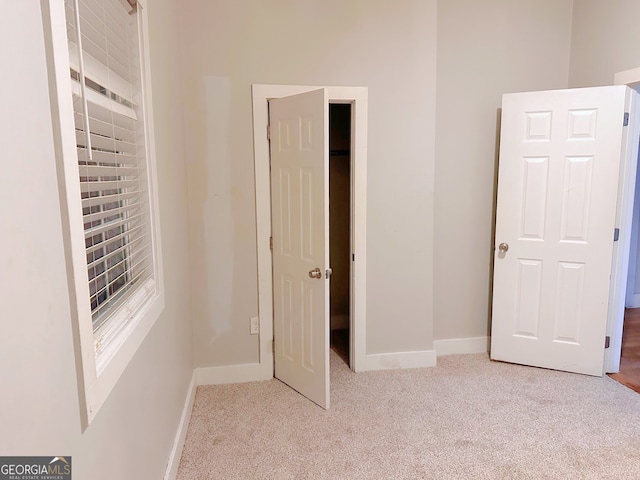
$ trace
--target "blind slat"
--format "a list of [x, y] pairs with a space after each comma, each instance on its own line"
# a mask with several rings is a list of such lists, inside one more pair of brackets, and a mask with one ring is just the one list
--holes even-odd
[[80, 165], [79, 167], [81, 177], [111, 177], [134, 176], [139, 172], [139, 169], [134, 167], [105, 166], [88, 165]]
[[[120, 138], [123, 132], [133, 135], [130, 141], [135, 142], [136, 138], [135, 134], [136, 130], [139, 126], [137, 119], [136, 113], [134, 108], [124, 105], [127, 114], [122, 114], [110, 108], [110, 104], [105, 106], [89, 101], [88, 106], [89, 110], [88, 114], [90, 123], [90, 131], [91, 129], [91, 120], [101, 121], [113, 126]], [[79, 110], [78, 113], [82, 119], [83, 112]], [[97, 94], [103, 97], [104, 95]]]
[[104, 195], [100, 197], [91, 197], [82, 199], [82, 208], [95, 207], [99, 205], [107, 205], [113, 203], [117, 203], [134, 198], [140, 197], [140, 192], [130, 192], [113, 195]]
[[149, 244], [142, 241], [146, 238], [144, 237], [139, 237], [128, 244], [118, 248], [111, 252], [99, 257], [98, 258], [95, 254], [91, 260], [87, 259], [88, 265], [87, 264], [88, 270], [94, 269], [103, 263], [124, 252], [126, 248], [131, 251], [131, 256], [149, 251]]
[[125, 218], [121, 218], [116, 221], [106, 222], [100, 225], [86, 229], [85, 230], [85, 239], [87, 239], [112, 231], [117, 230], [129, 224], [139, 223], [142, 217], [142, 215], [138, 213]]
[[[111, 68], [95, 58], [96, 52], [89, 53], [87, 51], [83, 54], [85, 73], [86, 77], [110, 91], [125, 99], [129, 102], [135, 104], [134, 97], [130, 81], [122, 77], [117, 70]], [[79, 71], [79, 57], [78, 48], [75, 43], [70, 42], [69, 47], [70, 67], [74, 70]], [[87, 40], [84, 36], [82, 41], [91, 47], [91, 42], [87, 42]], [[118, 64], [114, 62], [112, 67], [118, 67]]]
[[[137, 120], [137, 116], [133, 108], [118, 102], [89, 88], [90, 89], [86, 89], [87, 101], [93, 104], [101, 107], [107, 110], [122, 116]], [[79, 83], [75, 79], [71, 79], [72, 87], [72, 91], [77, 97], [81, 97], [81, 88]]]
[[[144, 225], [138, 225], [131, 228], [126, 232], [120, 234], [116, 236], [109, 238], [109, 242], [110, 241], [114, 242], [127, 236], [134, 238], [138, 237], [136, 236], [146, 235], [143, 229]], [[98, 250], [105, 247], [101, 243], [97, 243], [97, 244], [87, 247], [86, 250], [87, 255], [93, 254]]]
[[[135, 160], [136, 145], [113, 137], [111, 133], [109, 136], [93, 131], [90, 132], [91, 138], [91, 144], [92, 148], [124, 157], [131, 156], [135, 157], [130, 162]], [[82, 145], [85, 135], [85, 131], [78, 129], [76, 138], [79, 145]]]
[[133, 248], [133, 244], [128, 244], [106, 253], [99, 251], [100, 255], [95, 254], [86, 260], [89, 267], [87, 270], [91, 278], [101, 275], [109, 269], [105, 265], [113, 264], [114, 258], [119, 264], [120, 258], [124, 259], [125, 257], [133, 261], [132, 266], [140, 265], [150, 254], [149, 244], [137, 239], [138, 244]]
[[[100, 221], [111, 221], [109, 220], [104, 220], [112, 217], [119, 216], [123, 219], [125, 215], [132, 215], [141, 213], [142, 203], [137, 203], [132, 205], [128, 205], [123, 207], [118, 207], [84, 215], [83, 220], [86, 225], [90, 225]], [[85, 228], [92, 228], [88, 226]]]
[[[90, 159], [86, 148], [82, 147], [78, 147], [78, 161], [83, 165], [88, 162], [107, 164], [115, 166], [116, 165], [125, 165], [129, 167], [138, 165], [139, 161], [137, 156], [125, 154], [107, 152], [99, 150], [93, 150], [91, 153], [92, 159]], [[78, 132], [78, 136], [84, 135], [84, 132]]]
[[[146, 280], [152, 276], [151, 265], [149, 265], [136, 274], [134, 278], [120, 289], [114, 296], [117, 301], [136, 287], [136, 284], [143, 284], [145, 280]], [[98, 307], [92, 311], [94, 318], [94, 330], [104, 323], [104, 317], [101, 316], [111, 307], [111, 304], [104, 303], [100, 303]], [[92, 303], [94, 298], [92, 297]]]
[[[150, 267], [152, 267], [151, 262], [145, 261], [138, 263], [134, 268], [130, 268], [130, 270], [135, 270], [135, 273], [125, 285], [123, 285], [125, 291], [136, 283], [145, 280], [151, 276]], [[108, 282], [104, 278], [102, 274], [90, 282], [95, 284], [97, 288], [94, 289], [95, 292], [92, 296], [92, 300], [105, 290], [107, 288], [114, 283], [117, 278], [115, 278]], [[94, 310], [99, 310], [103, 309], [105, 305], [100, 305]], [[144, 260], [151, 260], [149, 256]]]
[[107, 191], [120, 188], [128, 190], [137, 185], [137, 180], [115, 180], [113, 181], [91, 181], [81, 182], [80, 187], [82, 193], [87, 193]]
[[[132, 124], [128, 127], [124, 127], [114, 124], [113, 117], [111, 112], [105, 112], [107, 115], [101, 115], [102, 118], [98, 118], [94, 115], [98, 112], [93, 109], [94, 116], [89, 117], [90, 131], [97, 134], [121, 140], [132, 144], [136, 144], [135, 126], [130, 119], [128, 122]], [[79, 112], [74, 112], [75, 116], [75, 126], [80, 130], [84, 130], [84, 123], [83, 114]]]

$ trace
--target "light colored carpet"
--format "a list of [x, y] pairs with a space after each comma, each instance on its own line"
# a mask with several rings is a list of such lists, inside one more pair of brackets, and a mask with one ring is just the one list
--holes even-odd
[[492, 362], [484, 355], [440, 357], [436, 368], [361, 373], [355, 374], [332, 351], [331, 356], [331, 410], [323, 410], [277, 380], [244, 384], [199, 387], [178, 474], [178, 480], [251, 479], [640, 479], [640, 395], [608, 378], [597, 378]]

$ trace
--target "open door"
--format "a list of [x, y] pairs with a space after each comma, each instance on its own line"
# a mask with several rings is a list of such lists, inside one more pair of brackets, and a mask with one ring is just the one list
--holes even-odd
[[329, 408], [329, 293], [328, 166], [328, 97], [325, 88], [306, 93], [269, 101], [270, 133], [273, 258], [274, 333], [275, 349], [275, 376], [323, 408]]
[[491, 354], [491, 359], [592, 375], [602, 376], [614, 242], [616, 238], [616, 211], [628, 89], [623, 86], [510, 94], [504, 95], [503, 103], [498, 188]]

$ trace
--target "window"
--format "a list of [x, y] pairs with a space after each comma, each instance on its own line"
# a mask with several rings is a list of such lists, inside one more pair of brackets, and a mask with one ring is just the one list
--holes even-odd
[[85, 405], [85, 427], [96, 413], [163, 308], [162, 271], [159, 253], [159, 234], [149, 91], [144, 6], [140, 0], [63, 0], [50, 0], [48, 13], [51, 21], [51, 39], [57, 96], [62, 164], [69, 228], [65, 235], [70, 251], [67, 268], [73, 280], [72, 304], [77, 341], [76, 356], [82, 369], [81, 399]]
[[65, 0], [75, 129], [81, 193], [93, 330], [101, 336], [103, 328], [118, 306], [126, 300], [134, 290], [153, 275], [151, 250], [150, 217], [147, 183], [145, 135], [137, 20], [134, 6], [116, 1], [86, 0]]

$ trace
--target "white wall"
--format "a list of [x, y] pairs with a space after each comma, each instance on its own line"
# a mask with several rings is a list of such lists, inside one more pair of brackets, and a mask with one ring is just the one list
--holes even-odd
[[612, 85], [615, 73], [622, 71], [640, 67], [640, 29], [637, 22], [640, 17], [640, 3], [636, 0], [608, 0], [604, 3], [600, 0], [574, 0], [570, 74], [569, 82], [571, 87], [578, 87]]
[[254, 175], [252, 140], [251, 83], [369, 86], [367, 325], [367, 353], [426, 350], [432, 348], [433, 194], [436, 17], [435, 0], [322, 0], [274, 0], [266, 3], [246, 0], [186, 0], [181, 2], [182, 48], [189, 188], [195, 354], [197, 367], [258, 361], [258, 337], [249, 335], [249, 318], [257, 314], [257, 294]]
[[[640, 67], [640, 29], [637, 24], [640, 17], [640, 3], [636, 0], [612, 0], [605, 2], [594, 0], [575, 0], [573, 16], [573, 28], [571, 49], [570, 86], [575, 87], [612, 85], [615, 73]], [[627, 307], [639, 307], [640, 291], [640, 256], [633, 255], [640, 250], [637, 243], [640, 237], [633, 237], [636, 244], [632, 249], [629, 283], [627, 293]], [[637, 213], [634, 217], [634, 223], [639, 218]], [[636, 197], [636, 212], [639, 204]], [[640, 182], [636, 190], [640, 193]]]
[[498, 114], [502, 94], [511, 92], [566, 88], [568, 80], [572, 0], [442, 0], [438, 2], [437, 109], [435, 183], [434, 339], [443, 339], [487, 336], [489, 332], [491, 292], [495, 185], [497, 169], [498, 136]]
[[74, 478], [96, 480], [119, 479], [160, 479], [164, 473], [193, 367], [189, 317], [186, 192], [178, 76], [176, 15], [172, 0], [153, 0], [150, 7], [151, 41], [162, 233], [166, 282], [166, 308], [88, 430], [81, 433], [56, 171], [55, 165], [42, 20], [39, 1], [29, 1], [5, 2], [0, 20], [0, 57], [6, 70], [0, 81], [0, 146], [2, 170], [0, 177], [0, 224], [2, 228], [0, 266], [0, 326], [3, 333], [0, 339], [0, 455], [72, 455]]

